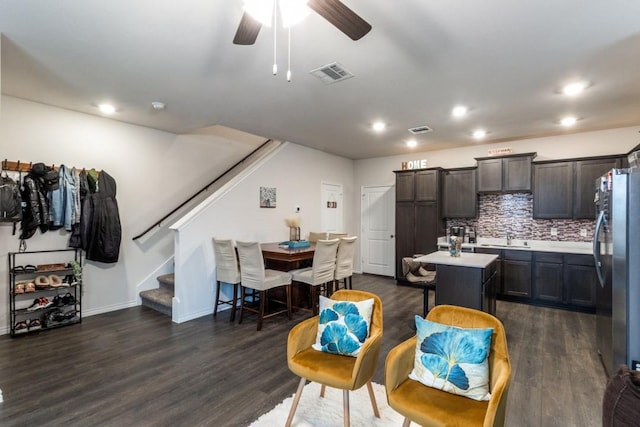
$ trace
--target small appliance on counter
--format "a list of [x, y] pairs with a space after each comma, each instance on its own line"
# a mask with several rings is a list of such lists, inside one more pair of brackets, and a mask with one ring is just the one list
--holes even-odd
[[468, 234], [468, 241], [470, 244], [474, 244], [477, 243], [476, 234], [475, 230], [472, 228], [471, 227], [468, 231], [467, 236]]
[[450, 237], [451, 236], [455, 236], [459, 237], [464, 238], [465, 234], [465, 227], [463, 226], [451, 226], [449, 230]]

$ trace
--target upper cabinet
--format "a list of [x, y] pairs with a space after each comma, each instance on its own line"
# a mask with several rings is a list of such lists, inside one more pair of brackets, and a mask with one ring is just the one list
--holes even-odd
[[409, 201], [414, 201], [414, 178], [415, 172], [411, 171], [405, 172], [396, 172], [396, 202]]
[[452, 169], [445, 171], [444, 182], [444, 203], [443, 216], [446, 218], [472, 218], [477, 217], [477, 202], [476, 179], [476, 168], [462, 168], [458, 169]]
[[477, 192], [527, 192], [531, 191], [532, 161], [535, 157], [537, 153], [524, 153], [496, 158], [492, 157], [476, 158], [478, 163], [477, 174]]
[[533, 218], [546, 219], [595, 219], [594, 195], [596, 179], [611, 169], [622, 165], [622, 157], [617, 157], [603, 157], [580, 160], [538, 163], [534, 164], [533, 213]]
[[438, 169], [434, 170], [421, 170], [415, 172], [415, 201], [435, 201], [439, 199], [439, 192], [441, 171]]

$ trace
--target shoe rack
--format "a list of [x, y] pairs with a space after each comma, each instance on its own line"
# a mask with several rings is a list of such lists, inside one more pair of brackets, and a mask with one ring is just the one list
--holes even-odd
[[13, 252], [8, 253], [9, 272], [9, 291], [10, 333], [12, 337], [29, 334], [46, 330], [80, 323], [82, 319], [81, 311], [82, 285], [82, 251], [78, 249], [58, 249], [56, 250]]

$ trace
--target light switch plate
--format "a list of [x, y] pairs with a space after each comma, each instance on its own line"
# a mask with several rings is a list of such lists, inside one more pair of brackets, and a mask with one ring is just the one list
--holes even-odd
[[558, 233], [557, 228], [553, 227], [550, 230], [550, 234], [553, 236], [557, 236]]
[[585, 229], [580, 229], [580, 236], [582, 237], [586, 237], [587, 235], [587, 230]]

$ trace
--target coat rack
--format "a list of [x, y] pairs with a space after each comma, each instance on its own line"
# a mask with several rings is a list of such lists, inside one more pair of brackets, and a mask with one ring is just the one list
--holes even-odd
[[[8, 161], [7, 159], [3, 159], [1, 167], [1, 170], [5, 171], [22, 172], [29, 172], [34, 162], [21, 162], [20, 160], [16, 161]], [[54, 164], [50, 167], [57, 171], [58, 167]], [[86, 168], [76, 168], [81, 170]], [[95, 170], [99, 173], [101, 170]]]

